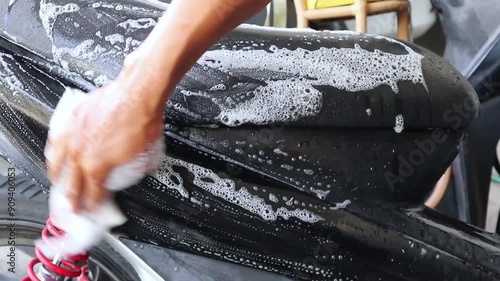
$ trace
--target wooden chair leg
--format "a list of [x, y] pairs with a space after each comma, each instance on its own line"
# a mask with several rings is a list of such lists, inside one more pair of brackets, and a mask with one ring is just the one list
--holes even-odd
[[300, 28], [308, 28], [309, 26], [309, 22], [305, 17], [301, 16], [297, 16], [297, 27]]
[[304, 14], [307, 9], [306, 0], [294, 0], [294, 4], [296, 12], [297, 20], [297, 27], [300, 28], [305, 28], [309, 27], [309, 21], [305, 16]]
[[356, 1], [353, 7], [355, 10], [356, 27], [356, 31], [359, 32], [366, 33], [367, 31], [367, 9], [368, 9], [367, 5], [367, 0], [356, 0]]
[[410, 37], [410, 10], [409, 3], [407, 4], [405, 8], [399, 10], [397, 15], [398, 19], [398, 21], [397, 38], [402, 40], [409, 41]]

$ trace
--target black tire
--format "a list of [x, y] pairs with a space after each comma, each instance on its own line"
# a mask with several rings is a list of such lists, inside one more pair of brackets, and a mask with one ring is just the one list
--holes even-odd
[[[48, 195], [28, 177], [20, 173], [16, 170], [15, 175], [11, 180], [15, 185], [15, 213], [14, 217], [10, 217], [10, 213], [7, 204], [9, 196], [9, 178], [0, 173], [0, 224], [7, 222], [14, 222], [22, 226], [16, 235], [16, 239], [34, 240], [40, 238], [40, 233], [43, 228], [48, 217]], [[99, 268], [104, 268], [107, 276], [113, 276], [111, 280], [130, 281], [140, 281], [139, 277], [131, 265], [106, 242], [102, 242], [90, 252], [94, 264], [99, 264]], [[0, 231], [0, 240], [5, 239], [6, 232]], [[28, 265], [19, 265], [23, 267]], [[0, 161], [4, 159], [0, 158]]]

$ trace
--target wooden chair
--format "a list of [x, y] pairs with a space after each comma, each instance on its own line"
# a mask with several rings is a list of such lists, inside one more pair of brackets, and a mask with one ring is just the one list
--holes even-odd
[[320, 8], [308, 7], [308, 0], [294, 0], [297, 17], [297, 27], [301, 28], [305, 28], [309, 27], [309, 23], [313, 21], [356, 18], [356, 31], [367, 33], [367, 17], [370, 15], [392, 12], [396, 12], [398, 19], [397, 38], [408, 41], [410, 38], [410, 4], [408, 0], [354, 0], [353, 4]]

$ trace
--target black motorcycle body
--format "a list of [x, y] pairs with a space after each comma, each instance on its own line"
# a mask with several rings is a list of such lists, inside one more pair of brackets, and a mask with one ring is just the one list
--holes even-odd
[[[137, 185], [116, 194], [116, 199], [129, 218], [128, 223], [114, 230], [128, 239], [155, 245], [166, 251], [174, 250], [198, 258], [202, 273], [188, 280], [206, 280], [218, 274], [209, 266], [220, 262], [227, 267], [243, 268], [248, 276], [231, 276], [232, 280], [399, 280], [500, 280], [500, 239], [466, 224], [457, 222], [422, 206], [434, 185], [458, 153], [457, 145], [478, 113], [479, 103], [476, 93], [464, 77], [437, 55], [412, 44], [374, 35], [345, 32], [325, 32], [241, 26], [226, 36], [205, 53], [179, 84], [165, 108], [166, 157], [160, 168]], [[48, 192], [50, 185], [46, 177], [43, 153], [49, 118], [66, 86], [90, 91], [115, 78], [122, 67], [123, 59], [145, 39], [167, 6], [162, 3], [126, 0], [117, 1], [18, 0], [0, 4], [2, 37], [0, 41], [0, 152]], [[185, 280], [183, 275], [163, 267], [160, 261], [152, 261], [168, 280]]]

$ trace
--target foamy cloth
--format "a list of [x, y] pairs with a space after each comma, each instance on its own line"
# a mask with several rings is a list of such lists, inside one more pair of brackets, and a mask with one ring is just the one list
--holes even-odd
[[[65, 232], [62, 238], [51, 237], [48, 241], [39, 240], [35, 243], [47, 257], [52, 259], [58, 256], [62, 258], [84, 252], [97, 245], [111, 228], [124, 224], [127, 220], [111, 197], [96, 208], [90, 211], [83, 211], [77, 214], [74, 213], [68, 195], [70, 189], [69, 182], [69, 168], [67, 167], [62, 170], [60, 179], [51, 188], [49, 204], [53, 224]], [[138, 183], [146, 174], [159, 166], [164, 156], [164, 137], [151, 144], [145, 152], [138, 155], [135, 160], [116, 168], [112, 171], [105, 184], [105, 188], [111, 191], [122, 190]], [[49, 126], [51, 136], [56, 137], [64, 132], [73, 123], [73, 110], [91, 95], [75, 89], [67, 88], [59, 102], [51, 118]]]

